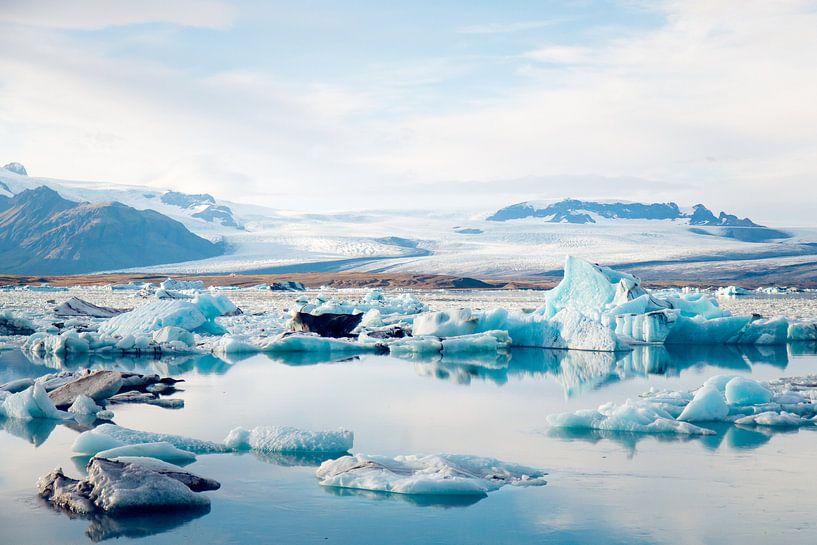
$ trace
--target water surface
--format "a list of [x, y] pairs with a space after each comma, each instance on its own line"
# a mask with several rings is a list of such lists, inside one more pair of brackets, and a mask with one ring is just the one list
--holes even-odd
[[112, 368], [154, 372], [183, 378], [185, 408], [175, 411], [146, 406], [117, 406], [115, 423], [139, 429], [221, 441], [235, 426], [286, 425], [318, 430], [342, 427], [355, 431], [355, 452], [388, 455], [442, 452], [488, 456], [545, 469], [550, 473], [547, 487], [505, 488], [482, 499], [416, 497], [322, 488], [313, 475], [318, 459], [306, 456], [204, 455], [188, 468], [223, 483], [220, 491], [212, 492], [209, 512], [122, 518], [75, 519], [53, 510], [35, 497], [36, 478], [61, 465], [69, 475], [79, 475], [86, 460], [72, 459], [70, 447], [80, 428], [45, 421], [1, 423], [0, 448], [5, 462], [0, 469], [0, 544], [78, 544], [117, 538], [120, 544], [139, 538], [139, 543], [668, 543], [738, 544], [767, 542], [814, 543], [817, 532], [814, 467], [817, 463], [817, 432], [812, 427], [785, 433], [720, 426], [716, 436], [701, 438], [548, 430], [545, 415], [623, 400], [651, 388], [693, 389], [712, 375], [726, 373], [764, 379], [817, 373], [817, 352], [812, 344], [772, 348], [698, 347], [640, 348], [628, 355], [520, 349], [501, 360], [402, 360], [382, 355], [327, 362], [306, 354], [286, 361], [261, 355], [230, 362], [207, 356], [144, 360], [31, 361], [18, 351], [0, 352], [0, 381], [52, 372], [54, 367]]

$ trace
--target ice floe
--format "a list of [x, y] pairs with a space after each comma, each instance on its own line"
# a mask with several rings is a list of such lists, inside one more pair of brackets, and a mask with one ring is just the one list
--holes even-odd
[[60, 468], [42, 477], [37, 482], [39, 495], [58, 508], [87, 516], [98, 511], [113, 513], [140, 512], [147, 510], [193, 509], [209, 506], [209, 498], [198, 492], [220, 489], [220, 484], [214, 480], [201, 477], [159, 460], [146, 458], [122, 458], [116, 459], [92, 458], [87, 466], [87, 478], [80, 480], [67, 478]]
[[353, 447], [354, 437], [353, 432], [345, 430], [314, 432], [291, 427], [277, 427], [259, 426], [249, 430], [240, 427], [233, 429], [224, 441], [225, 446], [234, 450], [251, 450], [264, 453], [270, 452], [291, 453], [344, 453]]
[[817, 415], [817, 379], [812, 377], [788, 378], [766, 383], [738, 376], [719, 375], [710, 378], [699, 388], [692, 392], [664, 390], [651, 390], [641, 395], [639, 399], [629, 399], [622, 405], [607, 403], [594, 410], [585, 410], [547, 416], [547, 423], [555, 428], [586, 429], [647, 433], [712, 434], [714, 430], [704, 427], [706, 423], [727, 422], [743, 425], [779, 427], [814, 426]]
[[483, 496], [506, 485], [519, 486], [540, 486], [546, 484], [544, 472], [533, 468], [502, 462], [496, 459], [462, 455], [443, 454], [422, 456], [416, 455], [398, 456], [394, 458], [357, 454], [323, 462], [315, 473], [322, 486], [376, 491], [389, 493], [413, 495], [470, 495]]

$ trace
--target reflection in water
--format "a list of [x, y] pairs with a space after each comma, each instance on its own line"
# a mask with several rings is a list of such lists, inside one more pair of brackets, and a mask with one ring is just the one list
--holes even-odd
[[120, 514], [116, 515], [102, 514], [82, 515], [56, 508], [42, 499], [42, 503], [50, 509], [66, 514], [70, 519], [82, 519], [91, 521], [85, 533], [92, 542], [99, 542], [111, 539], [126, 538], [135, 539], [156, 535], [176, 529], [206, 515], [211, 511], [209, 505], [191, 509], [172, 511], [155, 511], [147, 513]]
[[467, 507], [476, 503], [487, 497], [487, 494], [477, 495], [433, 495], [399, 494], [380, 491], [376, 491], [325, 486], [320, 486], [324, 491], [334, 496], [347, 497], [356, 497], [368, 500], [385, 501], [393, 500], [398, 501], [403, 501], [421, 507], [433, 507], [446, 509], [450, 508]]
[[[619, 353], [527, 348], [514, 348], [507, 354], [473, 357], [464, 360], [437, 356], [425, 359], [412, 358], [417, 374], [467, 385], [474, 379], [489, 381], [499, 385], [507, 383], [510, 377], [537, 377], [550, 376], [561, 384], [567, 397], [573, 397], [583, 392], [600, 388], [608, 384], [653, 374], [678, 377], [685, 369], [711, 367], [728, 370], [750, 371], [753, 364], [768, 364], [784, 369], [788, 364], [789, 354], [786, 346], [689, 345], [641, 345], [628, 352]], [[810, 347], [797, 346], [798, 354], [817, 353], [817, 346], [812, 343]]]
[[718, 433], [714, 435], [691, 435], [667, 433], [659, 433], [653, 434], [592, 429], [550, 428], [547, 432], [547, 436], [569, 441], [582, 441], [594, 444], [604, 440], [611, 441], [624, 449], [631, 458], [637, 451], [637, 444], [644, 440], [651, 440], [666, 443], [682, 443], [697, 442], [709, 450], [716, 451], [722, 446], [736, 450], [751, 450], [767, 444], [773, 435], [798, 433], [799, 429], [781, 428], [764, 428], [758, 427], [748, 428], [734, 425], [727, 422], [712, 422], [705, 425]]
[[14, 436], [21, 438], [37, 447], [43, 445], [55, 428], [63, 422], [59, 420], [47, 419], [38, 419], [24, 420], [13, 418], [6, 418], [0, 415], [0, 426], [5, 431]]
[[271, 464], [286, 467], [318, 467], [325, 461], [339, 458], [351, 454], [347, 451], [333, 453], [329, 452], [284, 453], [252, 451], [252, 455], [260, 461]]

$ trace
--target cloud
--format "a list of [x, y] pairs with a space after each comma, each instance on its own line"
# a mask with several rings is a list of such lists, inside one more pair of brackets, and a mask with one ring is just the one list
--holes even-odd
[[236, 16], [236, 10], [228, 4], [214, 0], [73, 0], [69, 1], [53, 0], [4, 0], [0, 15], [0, 22], [47, 28], [79, 30], [94, 30], [109, 27], [145, 23], [166, 23], [185, 26], [218, 29], [226, 29], [232, 25]]
[[555, 20], [537, 20], [535, 21], [524, 21], [505, 23], [495, 23], [472, 25], [461, 27], [456, 32], [463, 34], [492, 34], [521, 32], [531, 30], [539, 29], [555, 25], [559, 22]]
[[[322, 47], [314, 35], [294, 29], [302, 44], [251, 35], [234, 15], [197, 9], [177, 14], [178, 7], [150, 2], [144, 14], [112, 9], [82, 17], [96, 3], [86, 0], [61, 25], [107, 25], [148, 20], [205, 25], [236, 22], [213, 48], [185, 41], [187, 32], [175, 31], [157, 37], [167, 51], [199, 54], [192, 68], [181, 53], [170, 62], [160, 56], [139, 56], [140, 47], [132, 45], [134, 28], [116, 45], [48, 27], [46, 20], [66, 10], [55, 2], [52, 13], [36, 16], [15, 4], [0, 13], [0, 20], [20, 22], [28, 12], [29, 24], [6, 25], [0, 37], [0, 149], [38, 175], [198, 188], [223, 198], [310, 209], [421, 206], [441, 208], [471, 204], [491, 207], [527, 199], [564, 196], [701, 202], [764, 222], [813, 221], [812, 203], [817, 202], [817, 110], [811, 106], [817, 93], [817, 10], [807, 1], [661, 2], [648, 4], [662, 18], [652, 27], [583, 30], [592, 40], [573, 35], [540, 43], [533, 37], [520, 45], [469, 50], [456, 35], [449, 50], [436, 41], [416, 48], [383, 40], [383, 51], [347, 61], [341, 56], [321, 56], [323, 46], [351, 51], [326, 37]], [[256, 51], [246, 44], [267, 44]], [[219, 62], [207, 63], [211, 51]]]

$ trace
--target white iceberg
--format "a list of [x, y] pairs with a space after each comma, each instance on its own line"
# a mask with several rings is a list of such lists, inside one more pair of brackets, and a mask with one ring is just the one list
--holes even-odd
[[112, 459], [122, 457], [144, 457], [153, 458], [175, 464], [190, 463], [196, 461], [196, 455], [191, 452], [177, 448], [169, 442], [163, 441], [159, 442], [132, 444], [125, 444], [95, 453], [96, 457]]
[[138, 431], [112, 424], [103, 424], [91, 430], [82, 433], [75, 439], [72, 449], [74, 453], [92, 456], [107, 450], [128, 445], [139, 445], [147, 443], [167, 443], [178, 449], [197, 454], [221, 453], [231, 451], [224, 444], [200, 440], [177, 435]]
[[292, 427], [275, 427], [259, 426], [249, 430], [240, 427], [232, 430], [224, 441], [225, 446], [234, 450], [251, 450], [264, 453], [278, 452], [283, 453], [339, 453], [348, 451], [353, 447], [354, 437], [353, 432], [345, 430], [313, 432]]
[[0, 415], [21, 420], [44, 419], [51, 419], [62, 420], [68, 417], [68, 413], [58, 410], [49, 397], [44, 387], [38, 383], [20, 392], [12, 394], [5, 392], [0, 392]]
[[713, 431], [685, 422], [678, 421], [667, 411], [655, 405], [628, 399], [623, 405], [608, 403], [599, 406], [597, 410], [581, 410], [571, 413], [565, 413], [550, 415], [546, 419], [550, 426], [558, 428], [585, 429], [640, 433], [671, 433], [689, 435], [714, 435]]
[[719, 375], [709, 379], [694, 392], [662, 391], [651, 390], [642, 394], [638, 400], [629, 400], [621, 406], [610, 403], [604, 404], [596, 410], [585, 410], [548, 416], [547, 421], [551, 426], [559, 428], [593, 429], [647, 433], [662, 433], [666, 432], [707, 435], [716, 433], [699, 425], [707, 422], [733, 422], [737, 424], [777, 427], [810, 426], [814, 424], [817, 416], [817, 404], [812, 402], [817, 396], [817, 379], [799, 377], [782, 379], [769, 384], [742, 377]]
[[443, 454], [426, 456], [410, 455], [392, 458], [357, 454], [323, 462], [315, 473], [322, 486], [369, 490], [400, 494], [423, 495], [472, 495], [483, 496], [506, 485], [519, 486], [540, 486], [546, 484], [544, 472], [528, 467], [502, 462], [496, 459], [471, 456]]

